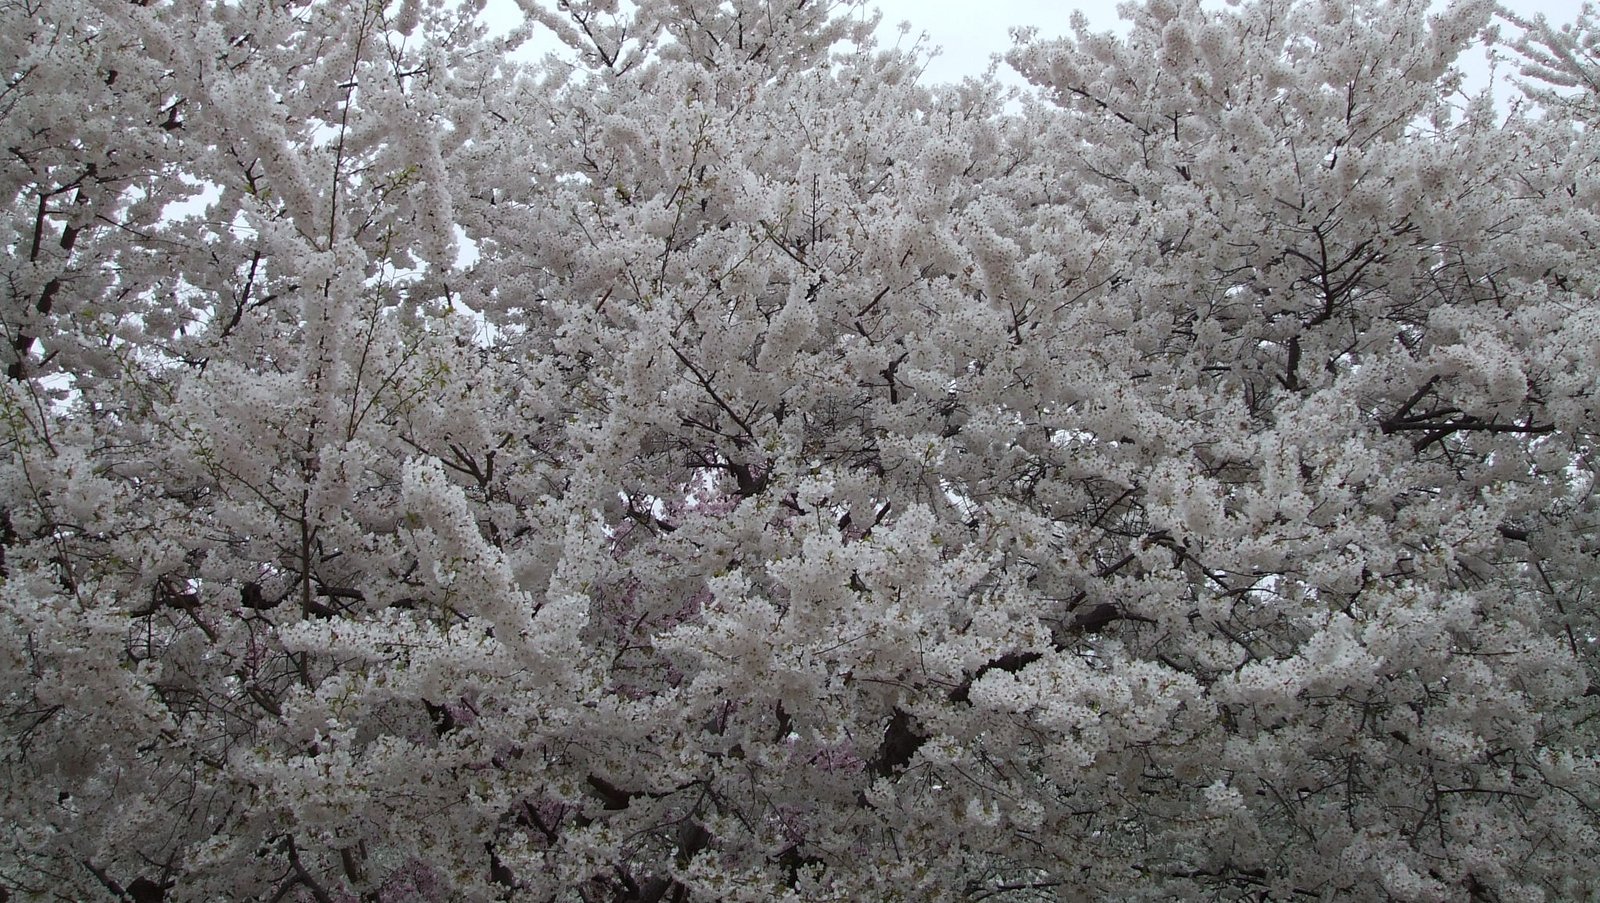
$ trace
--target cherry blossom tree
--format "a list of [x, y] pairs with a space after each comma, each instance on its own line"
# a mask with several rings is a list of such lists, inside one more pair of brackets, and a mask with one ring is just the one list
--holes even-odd
[[[1594, 431], [1600, 331], [1594, 14], [1563, 28], [1471, 2], [1151, 2], [1125, 8], [1127, 34], [1019, 35], [1009, 60], [1036, 88], [923, 84], [920, 49], [879, 47], [865, 3], [810, 0], [518, 0], [522, 25], [503, 35], [454, 1], [40, 0], [3, 7], [5, 431], [0, 439], [0, 899], [523, 900], [1570, 900], [1600, 893]], [[1459, 59], [1489, 45], [1522, 77], [1510, 110], [1463, 88]], [[538, 34], [562, 49], [526, 63]]]

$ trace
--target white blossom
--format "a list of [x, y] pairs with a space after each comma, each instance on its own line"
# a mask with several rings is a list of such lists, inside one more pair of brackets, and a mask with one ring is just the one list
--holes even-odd
[[[44, 0], [0, 10], [5, 377], [0, 426], [0, 899], [1098, 899], [1577, 900], [1600, 893], [1594, 559], [1597, 314], [1596, 26], [1588, 9], [1567, 28], [1463, 1], [1437, 10], [1375, 0], [1129, 4], [1124, 33], [1021, 31], [1009, 61], [1035, 88], [919, 83], [920, 53], [878, 48], [865, 4], [769, 0], [519, 1], [522, 26], [493, 36], [472, 3]], [[1511, 108], [1462, 94], [1457, 58], [1499, 39], [1523, 77]], [[518, 49], [546, 32], [565, 49], [532, 63]]]

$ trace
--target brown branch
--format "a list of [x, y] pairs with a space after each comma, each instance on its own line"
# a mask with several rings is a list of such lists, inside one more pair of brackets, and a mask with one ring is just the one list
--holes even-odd
[[1438, 382], [1440, 378], [1437, 374], [1427, 380], [1405, 402], [1391, 419], [1396, 421], [1406, 419], [1412, 410]]
[[628, 808], [632, 798], [633, 794], [620, 788], [598, 775], [590, 774], [586, 780], [587, 785], [598, 794], [604, 803], [604, 808], [609, 811], [616, 811]]
[[883, 777], [891, 777], [899, 770], [908, 765], [916, 753], [927, 740], [927, 736], [913, 727], [912, 717], [897, 705], [893, 710], [877, 753], [869, 764], [872, 772]]
[[1458, 432], [1512, 433], [1521, 434], [1549, 434], [1556, 430], [1555, 424], [1539, 424], [1531, 422], [1521, 424], [1486, 421], [1473, 415], [1464, 415], [1455, 420], [1439, 421], [1416, 421], [1389, 419], [1380, 422], [1380, 429], [1385, 435], [1401, 432], [1421, 432], [1426, 434], [1412, 442], [1414, 451], [1420, 452], [1430, 445]]
[[755, 435], [746, 418], [738, 414], [727, 401], [723, 399], [711, 384], [710, 379], [679, 349], [675, 346], [669, 346], [674, 354], [693, 374], [697, 382], [710, 396], [715, 403], [734, 420], [747, 436], [754, 440]]
[[984, 664], [949, 694], [950, 701], [960, 703], [970, 703], [970, 690], [974, 683], [990, 672], [998, 670], [1007, 673], [1015, 673], [1030, 664], [1043, 658], [1042, 652], [1014, 652], [1005, 654]]

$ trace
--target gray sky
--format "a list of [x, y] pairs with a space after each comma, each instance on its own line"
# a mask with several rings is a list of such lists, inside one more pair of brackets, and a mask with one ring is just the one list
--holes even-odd
[[[1018, 26], [1038, 27], [1041, 38], [1058, 36], [1070, 32], [1069, 18], [1075, 9], [1082, 9], [1094, 30], [1122, 30], [1115, 8], [1118, 0], [885, 0], [876, 0], [875, 5], [884, 12], [879, 32], [882, 43], [893, 44], [898, 40], [910, 41], [925, 32], [929, 46], [941, 48], [939, 56], [932, 61], [924, 77], [926, 83], [950, 82], [983, 72], [993, 54], [1004, 54], [1011, 46], [1009, 29]], [[1512, 0], [1518, 12], [1528, 16], [1543, 14], [1555, 22], [1570, 22], [1575, 16], [1581, 0]], [[487, 0], [489, 18], [508, 22], [516, 17], [513, 0]], [[1465, 60], [1469, 75], [1488, 71], [1475, 53]], [[999, 71], [1003, 81], [1014, 84], [1021, 81], [1003, 63]], [[911, 32], [901, 39], [897, 25], [904, 20], [911, 24]]]
[[[930, 43], [943, 51], [930, 65], [925, 79], [930, 83], [953, 81], [983, 72], [992, 54], [1007, 52], [1011, 46], [1008, 29], [1018, 26], [1037, 26], [1041, 37], [1053, 37], [1070, 33], [1070, 13], [1081, 8], [1095, 31], [1123, 31], [1115, 9], [1120, 0], [1084, 0], [1078, 3], [1055, 0], [876, 0], [875, 4], [883, 13], [879, 39], [891, 45], [898, 38], [897, 23], [910, 20], [912, 28], [909, 38], [926, 32]], [[1556, 24], [1574, 20], [1582, 0], [1511, 0], [1510, 5], [1521, 15], [1531, 17], [1542, 14]], [[1469, 75], [1487, 75], [1487, 66], [1481, 63], [1481, 54], [1471, 53], [1463, 61]], [[1003, 63], [999, 72], [1003, 82], [1014, 83], [1021, 81]], [[1436, 7], [1444, 6], [1442, 0], [1433, 0]]]
[[[991, 55], [1006, 52], [1011, 46], [1008, 30], [1015, 26], [1037, 26], [1045, 37], [1068, 33], [1071, 11], [1081, 7], [1097, 30], [1117, 27], [1116, 0], [1086, 0], [1082, 5], [1058, 0], [878, 0], [873, 4], [883, 12], [879, 33], [881, 42], [892, 45], [899, 39], [898, 23], [908, 21], [912, 29], [904, 40], [909, 42], [925, 32], [928, 44], [942, 49], [939, 57], [932, 62], [925, 77], [930, 82], [958, 81], [965, 76], [979, 74], [987, 67]], [[488, 0], [486, 15], [491, 21], [510, 23], [518, 19], [513, 0]], [[539, 46], [538, 53], [554, 46], [553, 42]]]
[[[930, 44], [941, 48], [941, 53], [930, 65], [925, 78], [930, 83], [957, 81], [966, 76], [979, 74], [987, 67], [991, 54], [1004, 53], [1012, 47], [1008, 29], [1019, 26], [1036, 26], [1044, 38], [1069, 33], [1069, 19], [1074, 9], [1082, 9], [1095, 30], [1118, 30], [1118, 19], [1115, 10], [1117, 0], [1088, 0], [1081, 4], [1051, 0], [879, 0], [875, 5], [883, 12], [879, 40], [892, 45], [898, 37], [897, 24], [909, 20], [912, 28], [907, 40], [925, 32]], [[1002, 80], [1011, 81], [1009, 67], [1001, 66]]]

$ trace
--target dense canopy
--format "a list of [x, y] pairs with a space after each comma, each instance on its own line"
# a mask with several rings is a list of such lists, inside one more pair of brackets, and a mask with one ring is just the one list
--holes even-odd
[[[872, 13], [859, 0], [523, 0], [511, 32], [448, 0], [34, 0], [0, 3], [0, 363], [0, 900], [616, 901], [941, 900], [1559, 901], [1600, 896], [1600, 606], [1600, 20], [1526, 21], [1478, 0], [1432, 8], [1422, 0], [1149, 0], [1113, 36], [1076, 21], [1021, 33], [1007, 60], [1034, 88], [925, 83], [919, 51], [878, 46]], [[1498, 96], [1462, 77], [1487, 47], [1498, 56]]]

